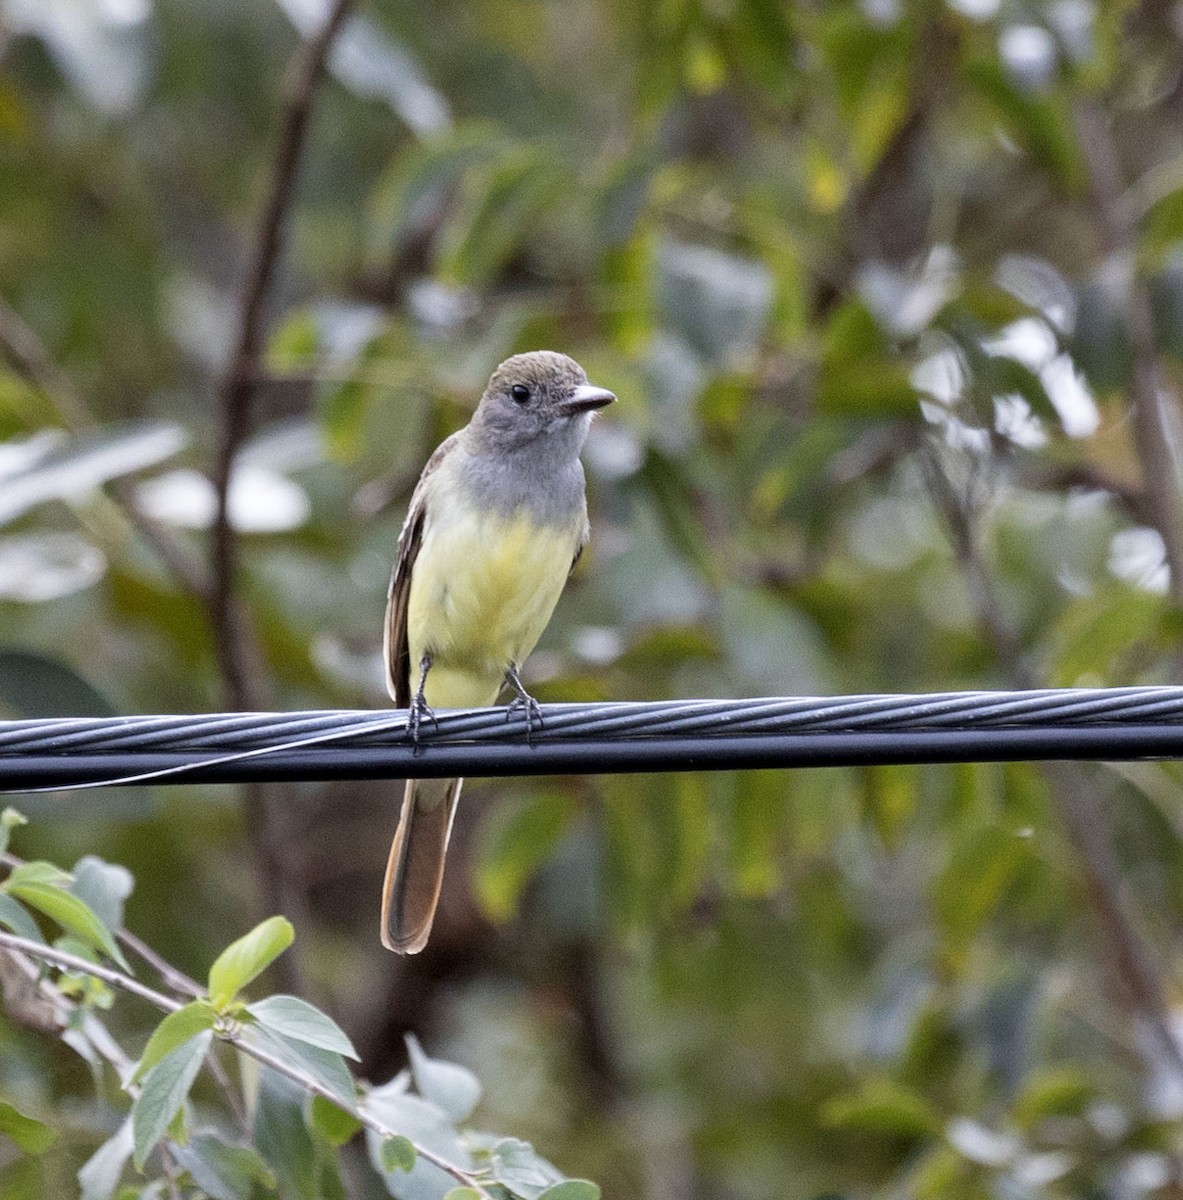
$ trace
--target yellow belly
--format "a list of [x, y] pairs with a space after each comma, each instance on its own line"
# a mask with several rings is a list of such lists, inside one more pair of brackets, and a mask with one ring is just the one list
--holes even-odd
[[435, 708], [487, 705], [496, 702], [507, 667], [523, 663], [545, 629], [565, 583], [579, 539], [580, 528], [539, 527], [523, 512], [509, 518], [481, 514], [466, 506], [454, 506], [445, 520], [433, 522], [424, 531], [422, 544], [413, 568], [408, 611], [408, 636], [413, 690], [417, 685], [418, 664], [428, 649], [434, 657], [425, 688], [427, 703]]

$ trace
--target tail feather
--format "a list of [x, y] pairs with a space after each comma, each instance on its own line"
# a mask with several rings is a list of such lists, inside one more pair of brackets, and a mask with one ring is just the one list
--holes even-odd
[[421, 779], [407, 781], [399, 823], [390, 852], [383, 890], [381, 939], [386, 948], [401, 954], [419, 953], [428, 940], [440, 894], [447, 847], [463, 779]]

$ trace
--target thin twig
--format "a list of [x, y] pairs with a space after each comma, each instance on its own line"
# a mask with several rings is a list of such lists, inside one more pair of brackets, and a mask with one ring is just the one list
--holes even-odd
[[[254, 240], [239, 307], [235, 345], [217, 395], [218, 438], [212, 475], [217, 501], [211, 537], [211, 584], [208, 607], [218, 663], [228, 707], [239, 709], [258, 707], [266, 693], [263, 657], [236, 592], [237, 544], [229, 513], [229, 490], [237, 454], [250, 428], [250, 408], [258, 377], [266, 307], [275, 275], [311, 114], [331, 45], [351, 7], [353, 0], [336, 0], [320, 31], [300, 48], [289, 66], [277, 141], [268, 176], [266, 197]], [[269, 789], [256, 783], [245, 788], [244, 803], [247, 829], [260, 883], [266, 890], [266, 908], [282, 910], [297, 921], [304, 899], [289, 885], [282, 855], [282, 833]], [[283, 963], [284, 982], [295, 991], [305, 992], [297, 958]]]
[[265, 308], [274, 278], [314, 100], [322, 78], [329, 50], [353, 0], [337, 0], [317, 35], [303, 46], [291, 64], [277, 145], [269, 174], [266, 199], [254, 242], [239, 309], [236, 340], [226, 373], [218, 390], [218, 444], [213, 476], [218, 502], [212, 534], [213, 581], [210, 608], [220, 667], [228, 697], [235, 708], [249, 707], [256, 690], [252, 683], [241, 615], [235, 603], [236, 545], [228, 509], [230, 479], [237, 454], [249, 429], [251, 400], [258, 372], [258, 360], [263, 338]]
[[1183, 504], [1175, 458], [1174, 438], [1159, 391], [1160, 378], [1156, 356], [1152, 311], [1147, 286], [1137, 271], [1137, 228], [1123, 199], [1125, 191], [1116, 144], [1105, 112], [1094, 99], [1082, 99], [1075, 104], [1073, 112], [1093, 199], [1095, 220], [1107, 252], [1121, 258], [1132, 274], [1127, 297], [1126, 324], [1132, 353], [1131, 394], [1134, 438], [1152, 523], [1163, 539], [1170, 576], [1170, 594], [1175, 604], [1183, 607]]
[[[65, 970], [87, 974], [123, 991], [137, 996], [162, 1011], [175, 1012], [183, 1006], [173, 998], [141, 983], [125, 973], [0, 929], [0, 946], [44, 961]], [[216, 1037], [294, 1082], [308, 1092], [340, 1106], [345, 1099], [315, 1079], [266, 1050], [257, 1046], [232, 1029], [214, 1029]], [[493, 1200], [473, 1174], [412, 1140], [417, 1156], [441, 1169], [462, 1185], [472, 1188], [488, 1200]], [[402, 1136], [359, 1106], [354, 1114], [361, 1123], [382, 1138]]]

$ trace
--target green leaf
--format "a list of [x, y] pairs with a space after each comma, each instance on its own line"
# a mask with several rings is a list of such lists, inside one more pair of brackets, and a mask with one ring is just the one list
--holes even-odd
[[962, 838], [947, 866], [936, 882], [933, 898], [937, 914], [954, 951], [964, 950], [984, 922], [1007, 895], [1020, 871], [1032, 859], [1029, 844], [1009, 830], [997, 825], [972, 830]]
[[280, 1196], [298, 1197], [302, 1200], [321, 1200], [321, 1190], [318, 1183], [316, 1161], [316, 1147], [303, 1115], [305, 1094], [295, 1083], [265, 1067], [260, 1070], [258, 1102], [255, 1120], [254, 1137], [255, 1146], [278, 1178]]
[[60, 888], [39, 883], [14, 885], [10, 879], [6, 887], [10, 894], [57, 922], [61, 927], [103, 953], [130, 972], [130, 967], [108, 929], [81, 900]]
[[86, 855], [75, 864], [72, 870], [73, 881], [67, 889], [86, 904], [114, 935], [122, 925], [124, 903], [134, 888], [134, 879], [130, 871], [120, 865], [109, 863], [93, 855]]
[[190, 1038], [158, 1062], [145, 1076], [141, 1090], [133, 1105], [132, 1112], [134, 1143], [134, 1163], [141, 1170], [148, 1156], [163, 1136], [184, 1102], [201, 1067], [213, 1037], [211, 1030], [205, 1030]]
[[359, 1056], [347, 1035], [331, 1018], [307, 1002], [294, 996], [280, 994], [271, 996], [247, 1006], [247, 1011], [253, 1015], [259, 1023], [274, 1032], [295, 1040], [358, 1060]]
[[0, 854], [6, 853], [9, 845], [12, 830], [17, 826], [27, 824], [27, 818], [18, 810], [10, 806], [0, 812]]
[[242, 1030], [244, 1039], [267, 1050], [289, 1065], [312, 1077], [323, 1087], [330, 1091], [341, 1106], [351, 1111], [356, 1105], [357, 1099], [356, 1084], [348, 1067], [340, 1054], [291, 1038], [258, 1025], [249, 1025]]
[[497, 1142], [490, 1151], [490, 1166], [494, 1179], [523, 1200], [534, 1200], [550, 1187], [562, 1179], [561, 1173], [551, 1164], [539, 1156], [530, 1143], [514, 1138], [505, 1138]]
[[382, 1141], [380, 1149], [380, 1160], [383, 1172], [390, 1173], [396, 1171], [409, 1172], [414, 1169], [417, 1157], [415, 1147], [411, 1140], [401, 1135], [395, 1135], [386, 1138]]
[[0, 652], [0, 708], [6, 708], [23, 718], [42, 718], [68, 716], [115, 716], [115, 708], [96, 688], [78, 674], [72, 667], [56, 658], [30, 651], [10, 649]]
[[205, 1002], [196, 1000], [167, 1015], [152, 1033], [131, 1078], [131, 1082], [137, 1082], [160, 1061], [187, 1041], [205, 1030], [212, 1029], [217, 1018], [211, 1006]]
[[576, 810], [571, 798], [561, 793], [548, 791], [499, 806], [482, 827], [482, 845], [474, 880], [476, 896], [486, 914], [495, 922], [505, 922], [515, 916], [523, 888], [558, 842], [571, 823]]
[[126, 1163], [133, 1151], [132, 1121], [129, 1116], [110, 1139], [104, 1142], [79, 1170], [77, 1176], [81, 1191], [80, 1200], [110, 1200], [118, 1187]]
[[261, 973], [277, 957], [291, 945], [294, 938], [294, 929], [284, 917], [274, 916], [264, 921], [225, 949], [209, 969], [209, 992], [215, 1007], [222, 1008], [233, 1000], [239, 991]]
[[1040, 1122], [1053, 1117], [1075, 1117], [1080, 1115], [1097, 1092], [1097, 1085], [1087, 1072], [1076, 1066], [1037, 1068], [1026, 1081], [1013, 1106], [1014, 1121], [1023, 1129], [1032, 1129]]
[[540, 1195], [538, 1200], [600, 1200], [601, 1190], [599, 1186], [591, 1181], [580, 1179], [569, 1179], [558, 1183], [549, 1188]]
[[0, 891], [0, 923], [19, 936], [38, 942], [44, 941], [41, 931], [25, 907], [7, 893]]
[[483, 1200], [480, 1192], [473, 1188], [466, 1186], [459, 1186], [451, 1189], [445, 1193], [443, 1200]]
[[9, 885], [30, 883], [45, 884], [58, 887], [64, 887], [70, 883], [74, 877], [54, 864], [39, 859], [16, 866], [9, 875]]
[[428, 1058], [415, 1036], [408, 1034], [405, 1039], [416, 1086], [421, 1096], [436, 1105], [453, 1121], [462, 1121], [470, 1115], [480, 1098], [482, 1089], [479, 1081], [473, 1073], [464, 1067], [444, 1061]]
[[348, 1143], [363, 1128], [362, 1124], [355, 1116], [338, 1105], [319, 1095], [313, 1095], [310, 1107], [310, 1120], [312, 1125], [331, 1145], [339, 1147]]
[[230, 1144], [212, 1132], [202, 1132], [193, 1135], [185, 1146], [174, 1147], [173, 1153], [179, 1165], [188, 1172], [197, 1186], [212, 1200], [251, 1200], [254, 1182], [269, 1183], [270, 1172], [258, 1152], [247, 1146]]
[[823, 1123], [834, 1126], [909, 1137], [940, 1134], [943, 1125], [940, 1115], [919, 1092], [885, 1079], [868, 1078], [855, 1091], [832, 1098], [821, 1109]]
[[0, 1135], [6, 1136], [26, 1154], [41, 1154], [51, 1146], [58, 1136], [54, 1130], [42, 1122], [24, 1114], [7, 1102], [0, 1101]]

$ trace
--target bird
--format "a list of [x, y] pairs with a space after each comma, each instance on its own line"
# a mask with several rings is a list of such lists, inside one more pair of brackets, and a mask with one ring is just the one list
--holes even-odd
[[[589, 538], [584, 472], [580, 457], [594, 414], [617, 399], [611, 391], [590, 384], [583, 368], [567, 355], [541, 350], [511, 356], [495, 369], [468, 425], [445, 439], [429, 458], [415, 488], [400, 536], [388, 596], [384, 633], [387, 688], [397, 707], [409, 709], [408, 731], [417, 746], [423, 721], [434, 719], [433, 708], [493, 706], [507, 685], [514, 694], [508, 710], [521, 710], [528, 736], [541, 714], [519, 674], [550, 619], [562, 591]], [[382, 945], [400, 954], [417, 954], [427, 943], [440, 893], [447, 848], [463, 780], [459, 779], [410, 779], [406, 783], [399, 821], [389, 855], [382, 896]]]

